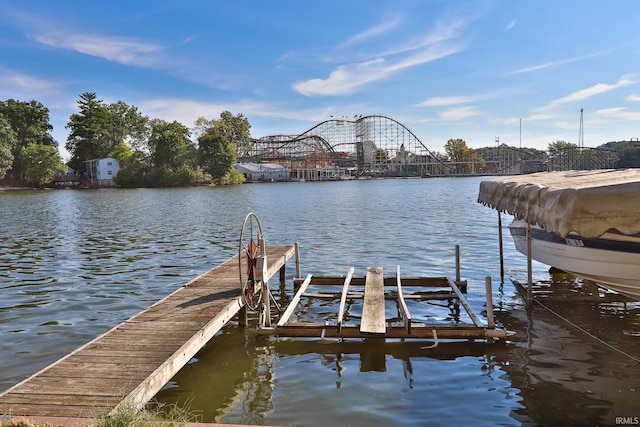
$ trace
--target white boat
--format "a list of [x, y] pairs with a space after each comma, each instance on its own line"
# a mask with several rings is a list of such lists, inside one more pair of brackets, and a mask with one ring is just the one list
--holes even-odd
[[531, 259], [590, 280], [635, 300], [640, 300], [640, 169], [615, 170], [548, 172], [484, 180], [480, 186], [479, 202], [504, 212], [514, 215], [516, 219], [509, 227], [517, 250], [527, 256], [527, 227], [531, 234]]
[[[575, 233], [570, 233], [564, 238], [560, 237], [537, 226], [531, 226], [531, 243], [532, 259], [595, 282], [605, 287], [627, 296], [635, 300], [640, 300], [640, 235], [628, 236], [615, 232], [608, 232], [596, 239], [586, 239]], [[527, 222], [519, 220], [514, 220], [509, 227], [516, 249], [523, 254], [527, 256]]]

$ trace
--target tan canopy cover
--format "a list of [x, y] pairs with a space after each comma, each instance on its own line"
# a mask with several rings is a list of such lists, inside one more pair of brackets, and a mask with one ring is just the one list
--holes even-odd
[[633, 234], [640, 233], [640, 169], [620, 169], [618, 170], [600, 170], [548, 172], [488, 179], [481, 181], [478, 202], [496, 209], [501, 212], [506, 212], [533, 225], [537, 225], [562, 237], [573, 231], [586, 238], [598, 237], [610, 229], [615, 229], [624, 234]]

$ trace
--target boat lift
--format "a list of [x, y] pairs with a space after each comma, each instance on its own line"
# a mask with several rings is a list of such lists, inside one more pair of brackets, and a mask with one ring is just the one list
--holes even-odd
[[[488, 342], [506, 338], [507, 331], [494, 327], [491, 282], [490, 276], [486, 280], [486, 322], [482, 321], [466, 300], [467, 282], [460, 279], [459, 247], [456, 245], [456, 280], [446, 277], [418, 277], [402, 276], [399, 264], [394, 275], [384, 277], [383, 267], [368, 267], [365, 276], [355, 276], [355, 267], [350, 267], [345, 276], [318, 276], [309, 274], [303, 279], [300, 273], [300, 260], [298, 247], [296, 243], [296, 276], [294, 280], [295, 293], [288, 303], [286, 309], [282, 310], [270, 291], [267, 278], [266, 246], [259, 221], [255, 214], [251, 213], [245, 218], [240, 236], [239, 253], [239, 271], [243, 299], [248, 309], [260, 312], [257, 334], [285, 337], [315, 337], [324, 339], [383, 338], [432, 340], [433, 344], [427, 348], [437, 347], [439, 340], [484, 340]], [[297, 310], [303, 298], [310, 303], [314, 300], [335, 301], [337, 306], [336, 314], [317, 321], [304, 321], [300, 319], [305, 310]], [[424, 321], [417, 321], [409, 310], [408, 304], [425, 302], [439, 309], [449, 309], [446, 315]], [[272, 309], [279, 311], [279, 318], [272, 319]], [[461, 305], [469, 321], [462, 321]]]

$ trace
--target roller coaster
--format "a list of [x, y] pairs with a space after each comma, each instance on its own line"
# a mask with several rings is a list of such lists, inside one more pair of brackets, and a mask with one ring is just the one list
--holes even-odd
[[357, 115], [352, 118], [345, 116], [326, 120], [298, 135], [272, 135], [252, 140], [251, 149], [239, 155], [239, 162], [274, 163], [290, 169], [292, 179], [312, 179], [356, 177], [431, 176], [480, 174], [516, 174], [547, 170], [612, 168], [618, 154], [610, 150], [590, 149], [578, 149], [559, 152], [547, 152], [530, 149], [518, 149], [504, 145], [469, 151], [466, 155], [453, 159], [446, 155], [429, 150], [412, 131], [393, 118], [380, 115]]

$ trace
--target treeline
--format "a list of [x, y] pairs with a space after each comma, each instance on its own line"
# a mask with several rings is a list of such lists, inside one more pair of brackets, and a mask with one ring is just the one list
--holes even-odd
[[121, 166], [115, 182], [124, 187], [159, 187], [182, 186], [194, 183], [234, 183], [243, 181], [244, 177], [232, 167], [240, 153], [251, 147], [250, 124], [242, 114], [235, 115], [225, 110], [218, 119], [199, 118], [191, 129], [178, 121], [169, 122], [145, 116], [135, 107], [120, 101], [108, 104], [97, 98], [96, 94], [87, 92], [80, 95], [77, 104], [79, 111], [71, 115], [66, 127], [69, 131], [65, 147], [71, 156], [65, 167], [57, 149], [58, 143], [52, 137], [48, 109], [36, 101], [24, 102], [11, 99], [0, 103], [0, 179], [8, 173], [10, 178], [25, 180], [28, 184], [39, 186], [48, 183], [57, 172], [66, 172], [67, 166], [79, 172], [84, 171], [84, 161], [108, 157], [117, 159]]

